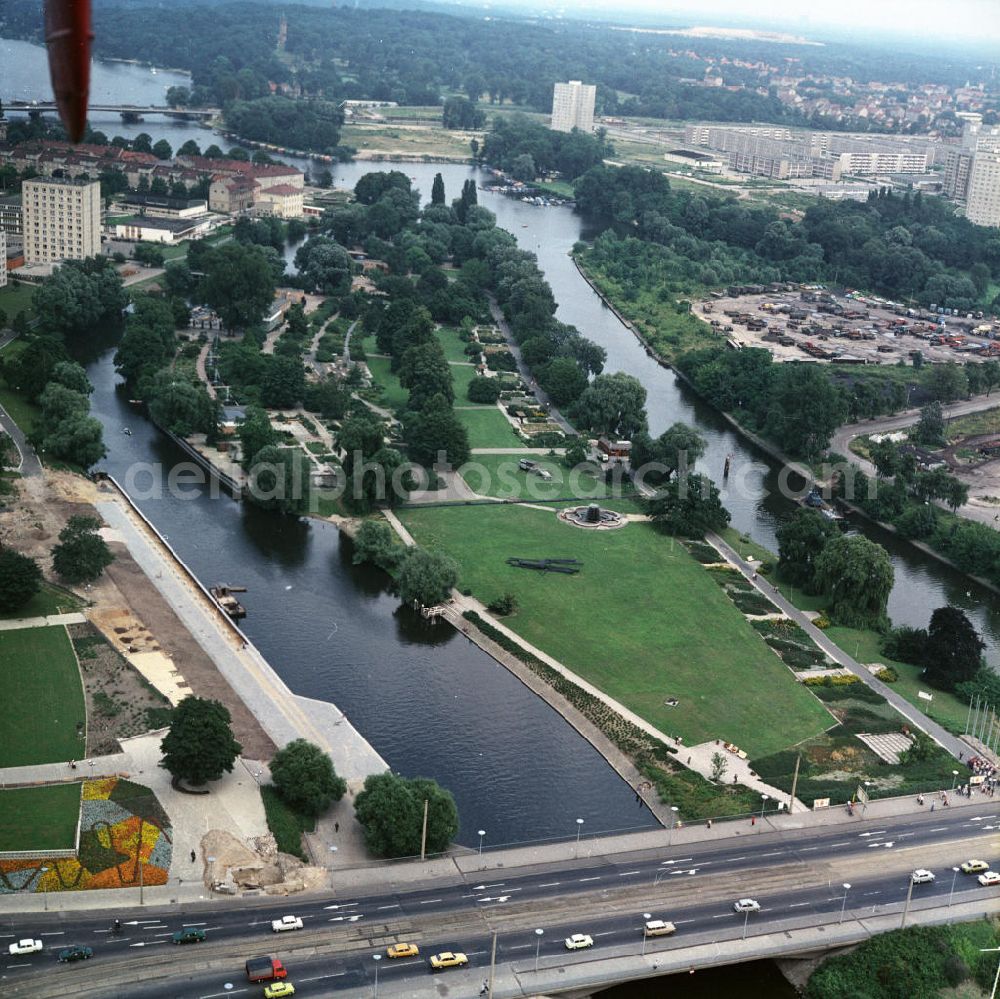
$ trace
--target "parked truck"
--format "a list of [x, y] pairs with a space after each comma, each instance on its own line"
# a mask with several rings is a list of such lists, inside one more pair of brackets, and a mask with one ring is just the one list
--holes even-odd
[[260, 982], [286, 979], [287, 971], [280, 960], [268, 956], [248, 959], [246, 963], [246, 975], [249, 982]]

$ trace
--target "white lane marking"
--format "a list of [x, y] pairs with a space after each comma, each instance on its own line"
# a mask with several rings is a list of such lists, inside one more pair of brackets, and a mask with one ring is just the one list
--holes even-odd
[[221, 997], [239, 993], [246, 993], [248, 990], [244, 988], [242, 989], [233, 989], [227, 992], [208, 994], [200, 997], [200, 999], [217, 999]]
[[947, 831], [948, 827], [936, 827], [929, 830], [927, 831], [934, 832], [943, 831]]
[[341, 908], [355, 907], [359, 904], [356, 902], [349, 903], [345, 903], [329, 905], [324, 907], [325, 910], [337, 910]]
[[48, 932], [39, 933], [39, 937], [52, 936], [65, 935], [65, 931], [52, 931]]
[[435, 899], [427, 900], [421, 900], [418, 904], [432, 904], [437, 902], [441, 902], [442, 900], [440, 897]]
[[831, 847], [838, 847], [842, 846], [851, 845], [849, 840], [841, 842], [830, 844]]
[[730, 914], [728, 913], [724, 913], [720, 914], [716, 914], [710, 917], [714, 919], [719, 918], [728, 918]]
[[608, 935], [612, 935], [618, 931], [604, 931], [597, 933], [593, 934], [594, 937], [598, 937]]
[[786, 851], [775, 851], [770, 853], [760, 854], [756, 855], [759, 857], [766, 857], [782, 855]]
[[681, 920], [674, 920], [674, 925], [682, 925], [682, 924], [695, 922], [697, 920], [693, 919]]
[[800, 848], [800, 852], [806, 852], [815, 851], [819, 849], [819, 847], [814, 846], [812, 847], [808, 847]]
[[866, 896], [871, 896], [878, 895], [882, 893], [880, 889], [875, 891], [868, 892], [862, 893]]
[[192, 927], [205, 926], [208, 924], [205, 922], [194, 922], [192, 923], [182, 923], [182, 927]]
[[[385, 905], [377, 907], [377, 911], [381, 911], [387, 909], [399, 907], [399, 903], [392, 903], [394, 904]], [[471, 896], [461, 896], [464, 897], [473, 897]]]
[[[663, 861], [662, 864], [670, 864], [686, 862], [693, 860], [692, 856], [685, 858], [677, 858], [669, 860]], [[733, 858], [736, 859], [746, 859], [744, 858]]]
[[636, 875], [642, 873], [636, 869], [635, 871], [623, 872], [618, 874], [619, 877], [631, 876]]
[[886, 834], [886, 830], [879, 830], [877, 831], [870, 831], [859, 834], [862, 837], [868, 837]]
[[142, 941], [128, 945], [131, 947], [140, 947], [151, 946], [160, 944], [164, 944], [168, 941], [164, 940], [157, 940], [153, 941], [144, 942]]
[[301, 978], [300, 981], [304, 982], [315, 981], [336, 977], [340, 977], [346, 974], [346, 972], [340, 972], [321, 976], [317, 976], [309, 978]]
[[162, 933], [158, 933], [154, 934], [154, 937], [161, 937], [168, 936], [172, 935], [170, 930], [167, 931]]
[[558, 886], [562, 883], [560, 882], [551, 882], [553, 883], [540, 884], [538, 887], [542, 888]]
[[594, 876], [592, 877], [577, 879], [581, 883], [600, 880], [600, 876]]
[[[725, 858], [720, 860], [719, 863], [725, 863], [736, 862], [741, 861], [747, 859], [746, 856], [739, 856], [741, 857]], [[687, 858], [688, 860], [693, 859], [691, 858]]]
[[491, 888], [503, 886], [506, 882], [500, 882], [498, 883], [484, 884], [472, 887], [474, 891], [479, 891]]
[[802, 902], [798, 903], [789, 904], [789, 908], [801, 907], [806, 906], [810, 904], [809, 902]]
[[531, 947], [531, 944], [523, 944], [521, 945], [506, 946], [505, 950], [510, 950], [527, 949]]

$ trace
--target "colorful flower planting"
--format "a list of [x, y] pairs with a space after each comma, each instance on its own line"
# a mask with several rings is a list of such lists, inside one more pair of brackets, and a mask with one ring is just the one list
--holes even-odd
[[166, 884], [172, 855], [172, 832], [168, 817], [154, 794], [144, 786], [119, 778], [84, 781], [82, 793], [79, 856], [71, 858], [37, 858], [0, 861], [0, 893], [73, 891], [91, 889], [139, 887], [141, 866], [142, 883], [147, 886]]

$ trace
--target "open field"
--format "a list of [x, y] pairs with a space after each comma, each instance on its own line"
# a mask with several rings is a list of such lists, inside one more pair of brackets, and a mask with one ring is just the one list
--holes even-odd
[[17, 315], [24, 312], [29, 314], [25, 317], [30, 319], [31, 301], [34, 289], [32, 286], [19, 283], [8, 283], [7, 287], [0, 289], [0, 309], [7, 313], [8, 323]]
[[477, 377], [475, 366], [470, 364], [451, 363], [450, 367], [454, 385], [455, 401], [455, 406], [463, 407], [470, 406], [481, 406], [485, 408], [495, 408], [494, 403], [475, 403], [468, 399], [468, 387], [472, 380]]
[[78, 724], [82, 735], [86, 716], [81, 677], [68, 635], [62, 626], [0, 631], [0, 687], [5, 693], [0, 705], [0, 767], [67, 761], [82, 756], [84, 741], [77, 733]]
[[342, 143], [357, 148], [361, 158], [406, 156], [432, 159], [436, 157], [460, 160], [471, 160], [470, 138], [474, 136], [482, 137], [482, 132], [449, 131], [440, 127], [395, 125], [384, 123], [361, 124], [353, 122], [342, 129]]
[[[705, 571], [681, 546], [655, 533], [647, 524], [632, 524], [620, 531], [589, 533], [560, 523], [553, 514], [520, 506], [402, 509], [400, 518], [420, 545], [449, 552], [461, 565], [459, 585], [487, 603], [508, 592], [515, 596], [521, 609], [504, 623], [667, 733], [681, 735], [688, 744], [719, 738], [736, 742], [753, 754], [768, 754], [819, 734], [834, 721], [810, 691], [798, 684]], [[508, 556], [578, 558], [585, 564], [579, 575], [542, 574], [505, 565]], [[681, 702], [671, 709], [664, 702], [674, 696]]]
[[997, 399], [999, 407], [946, 420], [945, 433], [949, 443], [957, 441], [963, 438], [987, 434], [1000, 433], [1000, 398]]
[[471, 448], [515, 448], [525, 446], [523, 440], [517, 435], [504, 415], [494, 405], [476, 410], [456, 410], [455, 414], [467, 429]]
[[373, 356], [369, 354], [366, 362], [374, 380], [381, 389], [380, 404], [398, 413], [405, 411], [409, 391], [402, 387], [397, 376], [391, 370], [391, 362], [388, 356]]
[[47, 850], [72, 848], [80, 809], [81, 783], [70, 783], [38, 787], [0, 790], [0, 851], [37, 850], [41, 853]]
[[79, 609], [79, 602], [69, 594], [43, 583], [42, 589], [23, 607], [14, 612], [0, 612], [0, 620], [23, 619], [71, 612]]
[[442, 346], [446, 359], [450, 362], [469, 362], [470, 358], [465, 352], [466, 342], [460, 339], [459, 331], [450, 327], [440, 327], [437, 331], [437, 337]]

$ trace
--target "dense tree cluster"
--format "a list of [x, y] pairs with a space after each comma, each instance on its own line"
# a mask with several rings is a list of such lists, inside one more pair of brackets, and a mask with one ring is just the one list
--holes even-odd
[[89, 395], [94, 391], [82, 368], [73, 362], [61, 361], [51, 367], [46, 388], [36, 397], [42, 415], [29, 436], [32, 444], [46, 456], [65, 461], [86, 469], [101, 460], [106, 454], [103, 438], [103, 428], [99, 421], [90, 415]]
[[947, 606], [933, 610], [928, 629], [908, 627], [895, 628], [886, 636], [882, 651], [891, 658], [923, 667], [926, 680], [938, 689], [952, 691], [975, 680], [980, 671], [991, 672], [985, 665], [982, 656], [985, 645], [965, 613], [957, 607]]
[[74, 584], [95, 582], [115, 558], [105, 542], [98, 533], [102, 525], [96, 518], [80, 515], [71, 516], [59, 535], [59, 543], [53, 549], [53, 567], [58, 575], [67, 581]]
[[346, 781], [336, 773], [330, 756], [318, 746], [300, 738], [292, 741], [279, 750], [270, 761], [269, 768], [273, 783], [282, 798], [298, 812], [311, 817], [318, 817], [333, 803], [340, 800], [347, 790]]
[[479, 155], [482, 160], [513, 174], [520, 180], [530, 181], [540, 174], [557, 172], [570, 179], [579, 178], [613, 152], [602, 128], [594, 136], [577, 130], [570, 133], [555, 131], [522, 115], [496, 117], [492, 128], [485, 137]]
[[41, 330], [61, 336], [69, 341], [106, 322], [118, 323], [126, 303], [121, 278], [108, 258], [94, 257], [78, 261], [66, 261], [54, 269], [51, 277], [38, 286], [32, 296], [32, 305]]
[[220, 779], [224, 772], [230, 772], [243, 747], [235, 740], [230, 726], [231, 717], [227, 708], [219, 701], [189, 696], [173, 709], [169, 731], [161, 742], [162, 759], [161, 765], [175, 778], [197, 785]]
[[353, 151], [339, 147], [340, 131], [343, 121], [343, 114], [335, 103], [320, 101], [302, 101], [276, 96], [265, 96], [250, 100], [236, 100], [226, 106], [224, 114], [226, 126], [238, 136], [252, 140], [303, 150], [309, 150], [349, 158]]
[[427, 805], [426, 853], [439, 853], [446, 849], [458, 831], [458, 812], [452, 795], [432, 780], [424, 778], [406, 778], [390, 772], [369, 776], [355, 800], [355, 815], [364, 828], [365, 843], [372, 855], [384, 857], [411, 857], [420, 855], [425, 801]]

